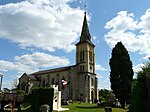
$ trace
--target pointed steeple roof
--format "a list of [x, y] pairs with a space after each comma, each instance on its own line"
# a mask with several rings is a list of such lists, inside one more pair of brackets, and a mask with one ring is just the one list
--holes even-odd
[[91, 37], [88, 26], [87, 22], [86, 13], [85, 11], [84, 17], [83, 26], [82, 25], [82, 30], [80, 38], [80, 40], [77, 44], [85, 42], [89, 42], [88, 43], [93, 45], [92, 40], [91, 42]]
[[89, 32], [88, 24], [87, 24], [86, 11], [85, 14], [83, 23], [81, 35], [80, 40], [82, 42], [87, 40], [91, 41], [91, 36]]

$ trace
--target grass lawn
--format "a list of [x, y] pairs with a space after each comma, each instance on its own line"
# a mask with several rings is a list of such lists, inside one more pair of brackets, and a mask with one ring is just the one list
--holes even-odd
[[[62, 106], [65, 108], [69, 108], [69, 111], [65, 111], [68, 112], [105, 112], [104, 109], [105, 108], [99, 107], [98, 108], [96, 104], [83, 103], [79, 104], [81, 103], [72, 103], [74, 104], [70, 104], [67, 106]], [[126, 112], [128, 111], [123, 109], [117, 108], [111, 108], [114, 110], [111, 112]]]
[[[69, 111], [64, 111], [67, 112], [105, 112], [104, 109], [105, 108], [99, 107], [98, 108], [96, 104], [83, 103], [79, 104], [81, 103], [72, 103], [67, 106], [63, 106], [63, 108], [69, 108]], [[111, 108], [114, 110], [111, 112], [126, 112], [128, 111], [123, 109], [117, 108]], [[30, 108], [26, 108], [26, 109], [19, 111], [20, 112], [30, 112]], [[10, 110], [8, 111], [4, 111], [6, 112], [10, 112]], [[16, 110], [15, 112], [17, 112]]]

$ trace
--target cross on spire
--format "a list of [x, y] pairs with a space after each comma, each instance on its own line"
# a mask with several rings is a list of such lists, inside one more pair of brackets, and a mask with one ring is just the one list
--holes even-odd
[[80, 39], [80, 41], [75, 45], [79, 45], [78, 44], [86, 42], [92, 45], [93, 47], [94, 45], [91, 40], [91, 34], [90, 36], [89, 28], [87, 23], [86, 12], [87, 4], [87, 0], [84, 0], [84, 4], [85, 8], [84, 17], [82, 28]]
[[85, 12], [83, 24], [81, 34], [80, 41], [82, 42], [86, 41], [91, 42], [91, 37], [88, 26], [87, 22], [86, 13], [87, 12]]
[[87, 7], [87, 0], [84, 0], [84, 7], [85, 13], [86, 15]]

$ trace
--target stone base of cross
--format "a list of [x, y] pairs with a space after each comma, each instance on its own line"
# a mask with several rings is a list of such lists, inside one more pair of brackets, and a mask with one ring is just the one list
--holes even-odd
[[65, 111], [70, 109], [68, 108], [62, 108], [61, 105], [61, 91], [58, 91], [58, 85], [52, 85], [52, 88], [54, 88], [54, 92], [53, 105], [53, 110], [58, 111]]

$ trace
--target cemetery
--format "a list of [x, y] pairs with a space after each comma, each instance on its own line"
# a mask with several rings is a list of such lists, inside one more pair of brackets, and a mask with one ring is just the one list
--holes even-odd
[[[126, 110], [116, 109], [118, 108], [113, 108], [113, 109], [108, 107], [102, 106], [98, 106], [97, 104], [93, 104], [81, 102], [80, 101], [70, 102], [66, 105], [62, 105], [61, 102], [61, 91], [58, 91], [58, 85], [53, 85], [51, 89], [41, 89], [43, 88], [36, 89], [34, 90], [33, 88], [32, 94], [30, 94], [26, 96], [23, 97], [20, 93], [20, 95], [16, 93], [9, 94], [5, 93], [2, 94], [1, 98], [1, 104], [3, 100], [8, 102], [4, 104], [10, 104], [14, 106], [13, 109], [11, 106], [7, 106], [5, 109], [6, 105], [3, 105], [3, 109], [1, 109], [1, 112], [21, 112], [31, 112], [29, 111], [36, 112], [52, 112], [52, 110], [55, 112], [63, 111], [70, 112], [76, 112], [80, 111], [82, 112], [82, 110], [86, 110], [86, 112], [94, 111], [96, 110], [102, 112], [112, 112], [112, 110], [115, 110], [115, 112], [126, 112]], [[46, 94], [46, 90], [47, 91], [50, 93], [52, 93], [50, 96]], [[17, 102], [21, 102], [19, 104], [20, 107], [19, 108], [15, 106], [18, 105]], [[23, 106], [21, 104], [25, 105], [26, 103], [28, 104], [29, 102], [29, 105]], [[10, 100], [11, 98], [11, 102], [7, 101], [8, 99]], [[36, 95], [33, 95], [34, 94]], [[52, 96], [54, 97], [51, 97]], [[33, 109], [35, 110], [32, 110]]]

